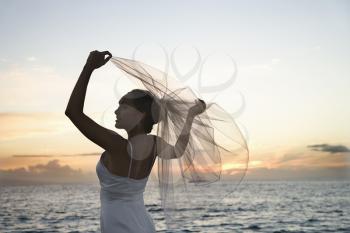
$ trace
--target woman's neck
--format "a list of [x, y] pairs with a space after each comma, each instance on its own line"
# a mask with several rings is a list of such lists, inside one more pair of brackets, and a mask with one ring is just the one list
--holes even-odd
[[130, 139], [138, 135], [146, 135], [145, 131], [140, 129], [139, 127], [135, 127], [135, 128], [127, 132], [128, 134], [128, 139]]

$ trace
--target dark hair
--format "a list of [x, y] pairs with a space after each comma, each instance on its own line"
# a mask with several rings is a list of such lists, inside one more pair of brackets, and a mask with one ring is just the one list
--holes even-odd
[[159, 122], [159, 106], [154, 96], [148, 91], [140, 89], [135, 89], [129, 92], [120, 99], [119, 104], [127, 104], [134, 107], [135, 108], [141, 112], [146, 113], [146, 115], [143, 121], [143, 123], [144, 129], [146, 133], [150, 133], [152, 131], [153, 125]]

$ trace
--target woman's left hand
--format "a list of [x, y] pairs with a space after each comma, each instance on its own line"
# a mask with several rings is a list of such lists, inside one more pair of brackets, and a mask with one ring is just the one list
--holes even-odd
[[190, 108], [189, 110], [189, 114], [193, 116], [199, 115], [199, 114], [203, 113], [206, 109], [206, 105], [205, 101], [202, 100], [202, 99], [198, 99], [195, 101], [195, 105]]
[[[96, 50], [91, 52], [90, 53], [86, 63], [86, 66], [91, 69], [96, 69], [104, 65], [109, 61], [112, 56], [112, 55], [109, 51], [105, 51], [101, 52]], [[107, 55], [106, 59], [105, 56], [105, 55]]]

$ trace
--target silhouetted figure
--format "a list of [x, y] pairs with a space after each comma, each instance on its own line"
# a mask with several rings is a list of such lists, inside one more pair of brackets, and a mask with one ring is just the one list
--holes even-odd
[[127, 140], [114, 131], [101, 126], [84, 114], [83, 109], [88, 82], [93, 71], [107, 63], [113, 55], [107, 51], [102, 52], [92, 51], [89, 56], [70, 97], [65, 113], [78, 129], [90, 140], [105, 150], [97, 164], [96, 169], [101, 186], [100, 196], [101, 204], [100, 223], [102, 232], [135, 233], [151, 233], [155, 232], [154, 224], [144, 205], [143, 194], [147, 181], [157, 156], [165, 160], [176, 159], [183, 155], [189, 140], [191, 127], [195, 116], [202, 113], [206, 108], [206, 104], [201, 100], [196, 101], [196, 104], [189, 108], [186, 118], [183, 123], [181, 132], [175, 144], [171, 145], [158, 136], [150, 134], [154, 125], [158, 123], [161, 119], [160, 115], [161, 107], [157, 98], [148, 91], [139, 89], [132, 90], [120, 99], [118, 108], [115, 112], [116, 116], [115, 128], [125, 129], [128, 135]]

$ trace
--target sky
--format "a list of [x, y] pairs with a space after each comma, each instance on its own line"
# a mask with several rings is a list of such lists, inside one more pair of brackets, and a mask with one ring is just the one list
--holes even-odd
[[[248, 179], [342, 179], [350, 177], [350, 109], [348, 104], [350, 100], [350, 3], [346, 1], [141, 1], [0, 1], [0, 181], [10, 183], [25, 179], [31, 181], [83, 181], [95, 178], [95, 166], [103, 149], [91, 142], [80, 133], [64, 114], [68, 100], [89, 52], [93, 50], [108, 50], [115, 56], [139, 60], [169, 73], [194, 90], [198, 96], [209, 102], [217, 102], [231, 113], [246, 139], [250, 153]], [[89, 84], [83, 112], [103, 126], [119, 132], [114, 127], [114, 111], [118, 106], [118, 100], [127, 90], [128, 83], [113, 64], [109, 63], [94, 72]]]

